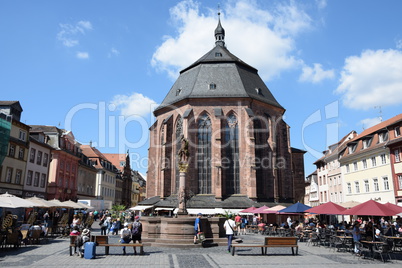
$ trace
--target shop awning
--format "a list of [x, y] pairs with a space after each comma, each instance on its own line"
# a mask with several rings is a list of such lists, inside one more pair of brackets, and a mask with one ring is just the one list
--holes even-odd
[[156, 210], [155, 211], [165, 210], [172, 211], [176, 208], [159, 207], [154, 209]]
[[129, 208], [129, 210], [141, 211], [144, 210], [154, 207], [152, 206], [143, 206], [139, 205], [134, 207]]
[[239, 213], [242, 209], [233, 209], [215, 208], [206, 209], [204, 208], [188, 208], [187, 210], [188, 214], [197, 215], [195, 214], [201, 213], [207, 215], [224, 214], [228, 213], [233, 214], [237, 214], [237, 213], [241, 214], [242, 215], [246, 215], [246, 213]]

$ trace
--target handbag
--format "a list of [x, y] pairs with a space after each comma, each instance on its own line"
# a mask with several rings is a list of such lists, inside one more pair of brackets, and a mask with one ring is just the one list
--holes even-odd
[[197, 235], [197, 239], [201, 242], [203, 242], [205, 239], [205, 234], [202, 232], [198, 232]]

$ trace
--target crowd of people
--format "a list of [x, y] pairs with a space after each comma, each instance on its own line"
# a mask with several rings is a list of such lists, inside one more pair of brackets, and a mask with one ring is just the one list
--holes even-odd
[[[123, 246], [122, 247], [123, 255], [126, 255], [126, 247], [123, 245], [132, 242], [135, 243], [142, 243], [141, 233], [142, 235], [142, 224], [140, 221], [140, 217], [135, 215], [133, 212], [122, 212], [117, 214], [113, 214], [107, 210], [103, 210], [101, 211], [89, 212], [89, 215], [94, 217], [95, 222], [99, 219], [98, 225], [99, 224], [101, 232], [101, 235], [120, 235], [120, 242]], [[90, 230], [86, 228], [80, 233], [80, 229], [83, 228], [82, 223], [80, 219], [77, 214], [75, 214], [71, 223], [72, 230], [69, 236], [78, 236], [82, 239], [76, 239], [76, 245], [79, 249], [79, 255], [83, 256], [83, 249], [85, 242], [89, 241], [89, 239], [85, 239], [85, 237], [89, 237]], [[134, 254], [137, 254], [135, 246], [134, 248]]]

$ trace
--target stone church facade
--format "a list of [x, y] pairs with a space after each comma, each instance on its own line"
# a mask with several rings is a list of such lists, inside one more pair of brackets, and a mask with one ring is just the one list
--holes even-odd
[[261, 204], [290, 203], [301, 201], [304, 195], [304, 165], [303, 156], [305, 152], [291, 147], [289, 127], [283, 119], [285, 109], [279, 104], [258, 74], [257, 69], [245, 63], [230, 52], [225, 45], [225, 32], [219, 20], [215, 33], [215, 47], [194, 63], [180, 72], [180, 75], [161, 104], [154, 112], [156, 120], [150, 129], [150, 141], [147, 180], [147, 199], [141, 204], [151, 204], [155, 206], [176, 207], [180, 178], [178, 153], [181, 145], [181, 138], [188, 140], [188, 167], [185, 179], [187, 206], [195, 208], [244, 208]]

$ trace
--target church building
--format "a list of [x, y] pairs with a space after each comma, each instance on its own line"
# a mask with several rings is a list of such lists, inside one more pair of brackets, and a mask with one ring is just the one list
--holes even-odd
[[215, 47], [182, 71], [163, 101], [154, 111], [156, 120], [150, 128], [150, 141], [147, 180], [147, 199], [139, 204], [157, 207], [177, 208], [180, 182], [179, 153], [183, 137], [188, 143], [188, 163], [185, 175], [185, 196], [187, 209], [217, 208], [230, 209], [242, 209], [252, 206], [288, 204], [304, 200], [304, 163], [303, 156], [305, 151], [293, 148], [290, 144], [290, 128], [283, 119], [285, 109], [280, 105], [258, 74], [258, 70], [244, 62], [229, 51], [225, 44], [225, 31], [219, 19], [218, 25], [215, 31]]

